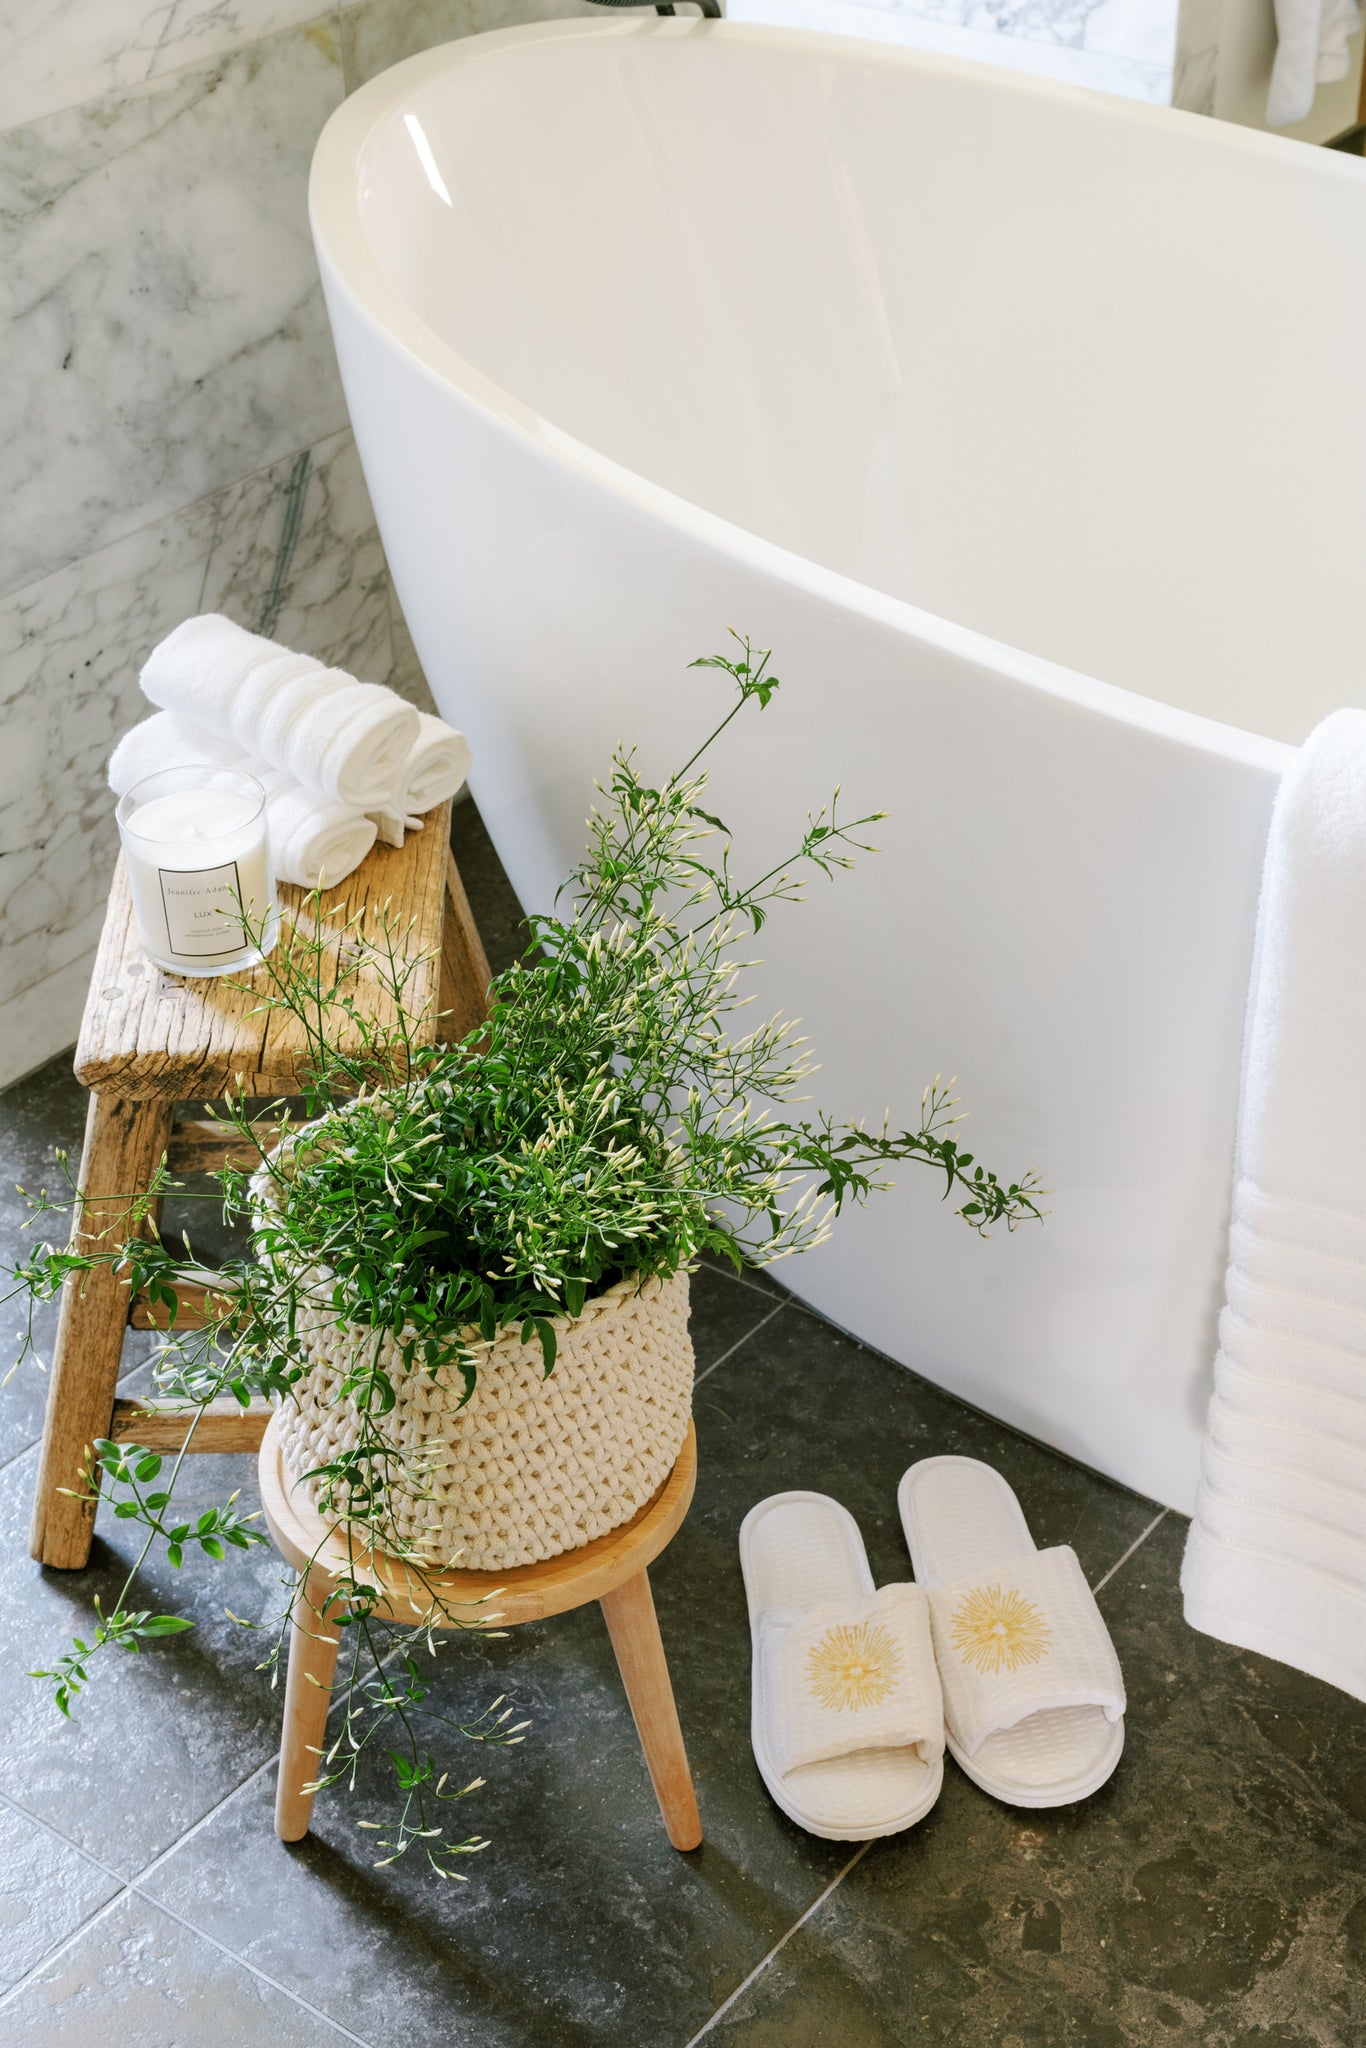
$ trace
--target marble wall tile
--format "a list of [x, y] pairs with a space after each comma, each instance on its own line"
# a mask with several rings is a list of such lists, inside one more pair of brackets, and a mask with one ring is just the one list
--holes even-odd
[[0, 14], [0, 129], [31, 123], [55, 111], [135, 85], [189, 64], [214, 57], [317, 15], [317, 0], [8, 0]]
[[71, 1042], [75, 1035], [117, 840], [104, 766], [117, 737], [149, 710], [138, 688], [138, 670], [153, 644], [190, 613], [215, 609], [369, 680], [386, 680], [394, 662], [389, 582], [350, 431], [335, 436], [0, 600], [0, 724], [6, 740], [0, 759], [0, 945], [5, 963], [0, 1011], [0, 1086]]
[[587, 4], [587, 0], [359, 0], [359, 4], [343, 8], [340, 18], [347, 92], [390, 66], [425, 49], [475, 33], [527, 23], [562, 18], [606, 18], [602, 8]]
[[316, 134], [342, 96], [342, 67], [333, 26], [317, 22], [113, 98], [94, 101], [0, 136], [0, 310], [7, 318], [5, 377], [0, 382], [0, 592], [15, 589], [344, 426], [346, 418], [308, 232], [305, 179]]
[[[1051, 78], [1155, 104], [1166, 104], [1170, 95], [1171, 62], [1145, 62], [1102, 50], [1092, 50], [1081, 42], [965, 24], [965, 15], [982, 13], [967, 0], [841, 0], [728, 0], [728, 14], [734, 19], [801, 27], [891, 42]], [[1058, 15], [1061, 26], [1076, 25], [1078, 13]], [[1021, 15], [1012, 18], [1028, 23], [1044, 17]]]

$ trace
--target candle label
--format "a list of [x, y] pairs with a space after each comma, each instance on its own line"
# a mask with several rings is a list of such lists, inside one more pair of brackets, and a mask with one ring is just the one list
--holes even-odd
[[158, 869], [171, 951], [192, 958], [239, 952], [243, 944], [242, 890], [236, 861], [216, 867], [191, 871]]

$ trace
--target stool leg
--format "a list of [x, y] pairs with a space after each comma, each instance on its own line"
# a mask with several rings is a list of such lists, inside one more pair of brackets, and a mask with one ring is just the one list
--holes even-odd
[[702, 1828], [647, 1573], [645, 1569], [603, 1597], [600, 1602], [670, 1843], [682, 1852], [696, 1848], [702, 1840]]
[[317, 1565], [308, 1574], [293, 1611], [275, 1811], [276, 1834], [284, 1841], [300, 1841], [308, 1832], [314, 1795], [301, 1789], [318, 1777], [340, 1643], [340, 1632], [333, 1621], [319, 1618], [333, 1589], [334, 1580]]
[[[61, 1299], [30, 1535], [31, 1555], [50, 1568], [78, 1569], [87, 1563], [93, 1533], [96, 1504], [71, 1498], [59, 1489], [78, 1487], [88, 1447], [110, 1430], [129, 1300], [128, 1284], [105, 1265], [67, 1279]], [[78, 1185], [88, 1202], [81, 1239], [87, 1243], [117, 1221], [135, 1193], [145, 1190], [168, 1145], [172, 1105], [91, 1095]]]
[[439, 1042], [456, 1042], [487, 1016], [490, 970], [453, 853], [448, 850], [447, 858], [439, 981], [437, 1036]]

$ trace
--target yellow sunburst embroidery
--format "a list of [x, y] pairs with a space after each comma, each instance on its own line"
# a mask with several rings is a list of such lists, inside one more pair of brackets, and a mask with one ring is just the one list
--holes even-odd
[[973, 1589], [962, 1600], [952, 1617], [952, 1644], [965, 1660], [984, 1673], [1014, 1670], [1042, 1659], [1051, 1650], [1051, 1633], [1038, 1606], [1017, 1591], [994, 1586]]
[[807, 1654], [807, 1687], [822, 1707], [855, 1711], [882, 1703], [893, 1692], [899, 1673], [898, 1649], [885, 1627], [864, 1623], [833, 1626]]

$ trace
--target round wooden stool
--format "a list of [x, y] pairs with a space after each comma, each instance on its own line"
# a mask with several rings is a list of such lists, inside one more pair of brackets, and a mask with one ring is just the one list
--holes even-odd
[[[696, 1436], [691, 1422], [678, 1461], [659, 1491], [629, 1522], [605, 1536], [549, 1560], [497, 1573], [453, 1570], [429, 1575], [426, 1583], [448, 1608], [484, 1601], [502, 1626], [542, 1619], [596, 1601], [600, 1603], [670, 1843], [683, 1852], [700, 1845], [702, 1829], [646, 1569], [682, 1525], [696, 1481]], [[340, 1645], [338, 1634], [318, 1624], [339, 1573], [350, 1568], [345, 1539], [290, 1487], [273, 1419], [260, 1445], [259, 1482], [265, 1521], [278, 1548], [292, 1567], [306, 1577], [291, 1634], [275, 1817], [276, 1831], [286, 1842], [300, 1839], [308, 1832], [313, 1796], [301, 1788], [315, 1778]], [[400, 1623], [427, 1609], [431, 1596], [399, 1559], [377, 1552], [358, 1561], [385, 1596], [375, 1614]]]

